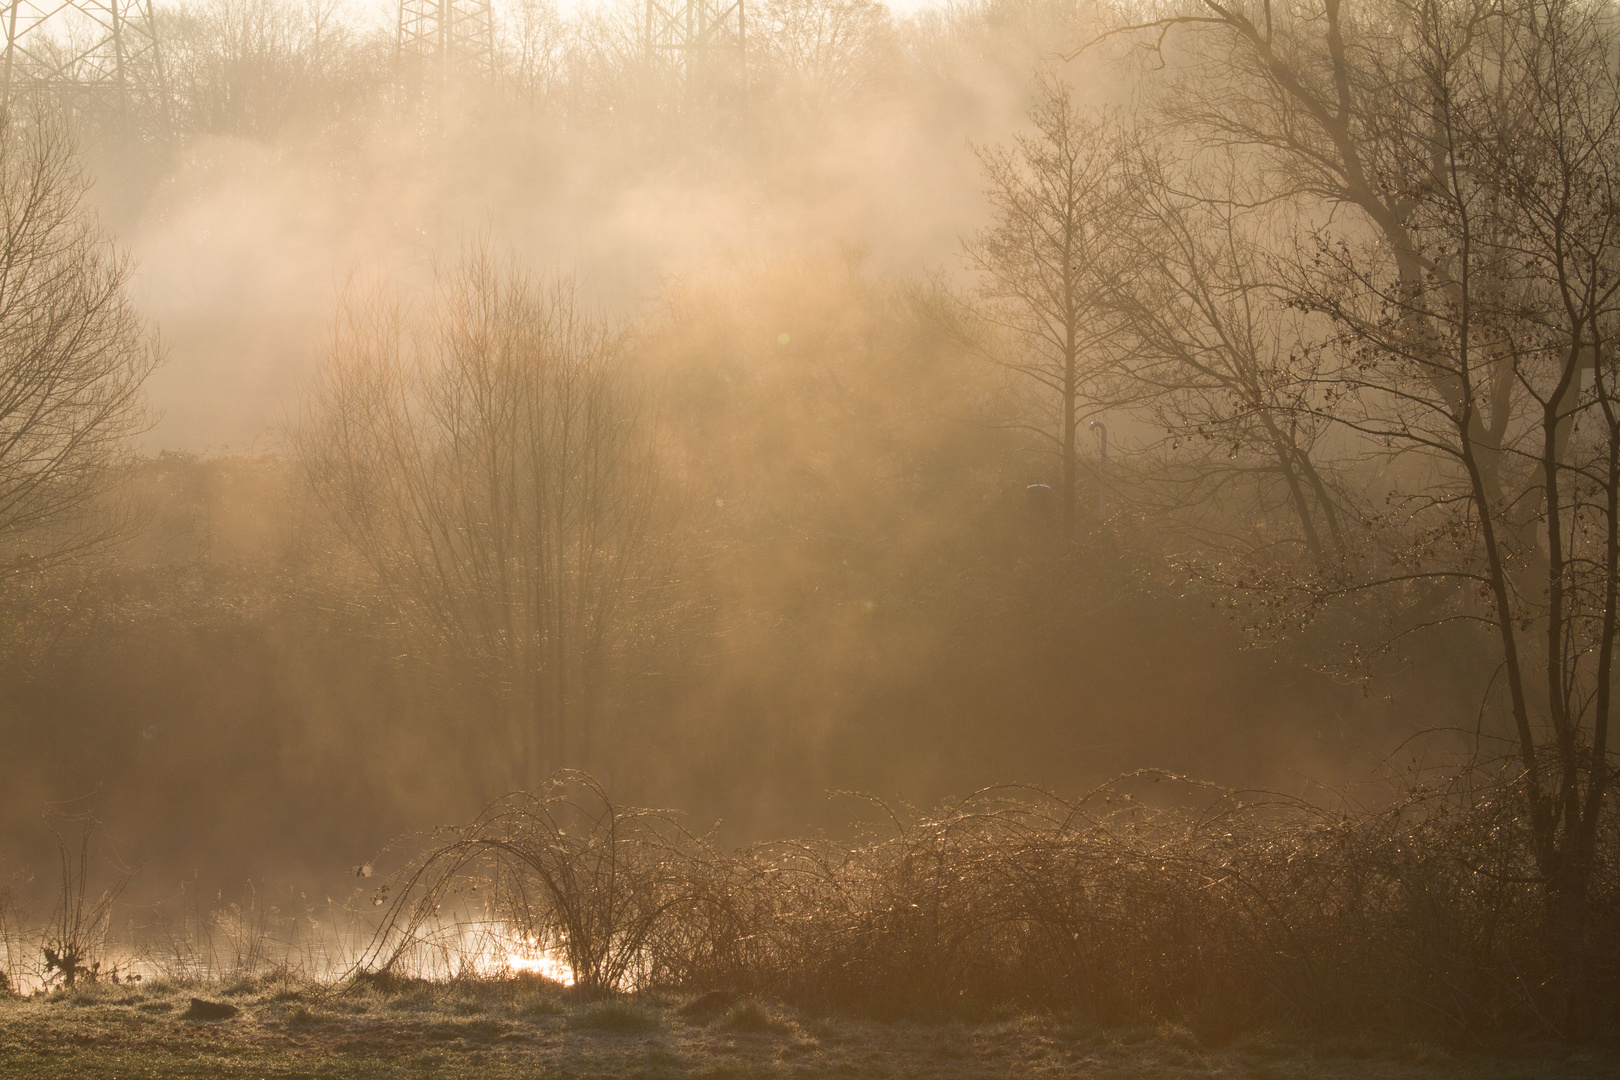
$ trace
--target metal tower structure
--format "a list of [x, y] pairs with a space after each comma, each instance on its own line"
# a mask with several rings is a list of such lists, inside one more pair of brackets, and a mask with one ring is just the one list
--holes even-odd
[[489, 74], [494, 70], [494, 33], [491, 0], [400, 0], [396, 44], [396, 54], [401, 76], [422, 79], [433, 76], [443, 79], [454, 73]]
[[745, 83], [746, 37], [747, 26], [744, 0], [646, 0], [645, 43], [649, 66], [670, 76], [679, 84], [686, 108], [717, 100], [741, 99]]
[[0, 0], [4, 2], [5, 50], [0, 86], [0, 100], [8, 107], [19, 92], [47, 93], [73, 110], [97, 120], [116, 118], [128, 132], [138, 128], [162, 139], [168, 132], [168, 97], [152, 0]]

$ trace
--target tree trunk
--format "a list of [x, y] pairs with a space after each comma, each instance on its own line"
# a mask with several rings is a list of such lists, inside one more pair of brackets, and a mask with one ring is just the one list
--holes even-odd
[[1072, 539], [1076, 529], [1077, 503], [1077, 423], [1076, 413], [1077, 399], [1077, 362], [1071, 334], [1071, 342], [1065, 353], [1064, 385], [1062, 399], [1063, 414], [1062, 437], [1062, 535], [1067, 539]]

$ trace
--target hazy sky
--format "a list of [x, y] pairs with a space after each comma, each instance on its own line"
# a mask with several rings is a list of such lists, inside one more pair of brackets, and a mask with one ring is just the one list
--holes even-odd
[[[897, 16], [904, 16], [928, 8], [945, 6], [946, 0], [883, 0], [884, 6]], [[392, 24], [397, 17], [398, 0], [363, 0], [361, 5], [371, 13], [370, 17], [386, 24]], [[607, 0], [554, 0], [557, 9], [566, 14], [589, 9], [603, 4]], [[512, 0], [495, 0], [496, 11], [510, 4]]]
[[[925, 8], [944, 6], [943, 0], [885, 0], [884, 6], [897, 15], [906, 15]], [[603, 0], [556, 0], [558, 8], [565, 12], [587, 9], [603, 2]], [[388, 11], [397, 10], [397, 4], [388, 4]]]

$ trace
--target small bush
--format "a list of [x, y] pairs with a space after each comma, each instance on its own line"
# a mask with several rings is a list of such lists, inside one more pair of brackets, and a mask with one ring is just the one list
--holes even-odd
[[190, 1001], [188, 1010], [184, 1015], [184, 1019], [210, 1021], [227, 1020], [235, 1017], [240, 1012], [237, 1006], [194, 997]]
[[284, 1017], [286, 1023], [292, 1026], [311, 1026], [323, 1023], [325, 1018], [311, 1009], [306, 1004], [300, 1003], [287, 1010]]
[[746, 1034], [785, 1034], [791, 1030], [790, 1025], [780, 1018], [774, 1015], [758, 1002], [746, 1001], [735, 1006], [727, 1013], [720, 1026], [728, 1031]]
[[679, 1015], [700, 1023], [714, 1020], [726, 1014], [738, 1001], [738, 994], [726, 991], [711, 991], [695, 998], [678, 1009]]
[[571, 1019], [571, 1026], [582, 1029], [616, 1033], [632, 1033], [648, 1031], [657, 1027], [657, 1019], [645, 1010], [627, 1002], [619, 1001], [609, 1001], [593, 1005], [575, 1014]]
[[513, 1010], [515, 1015], [522, 1017], [554, 1016], [562, 1014], [564, 1010], [560, 1002], [554, 997], [547, 995], [533, 995], [519, 1000]]

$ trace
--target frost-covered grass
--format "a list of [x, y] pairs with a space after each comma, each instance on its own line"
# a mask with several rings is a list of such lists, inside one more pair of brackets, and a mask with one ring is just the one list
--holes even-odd
[[[1423, 1044], [1305, 1040], [1261, 1033], [1211, 1047], [1178, 1026], [1102, 1028], [1060, 1015], [1007, 1013], [975, 1021], [919, 1019], [883, 1022], [848, 1016], [814, 1016], [771, 1002], [739, 998], [697, 1008], [689, 997], [656, 995], [607, 997], [577, 993], [539, 979], [440, 982], [376, 981], [336, 990], [290, 980], [242, 980], [232, 983], [149, 982], [138, 986], [93, 985], [47, 995], [0, 1000], [0, 1076], [15, 1080], [73, 1077], [131, 1080], [147, 1077], [206, 1078], [581, 1077], [1019, 1077], [1033, 1075], [1090, 1077], [1369, 1078], [1542, 1078], [1616, 1076], [1614, 1048], [1520, 1050], [1506, 1056]], [[192, 996], [237, 1006], [237, 1016], [213, 1022], [186, 1018]]]

